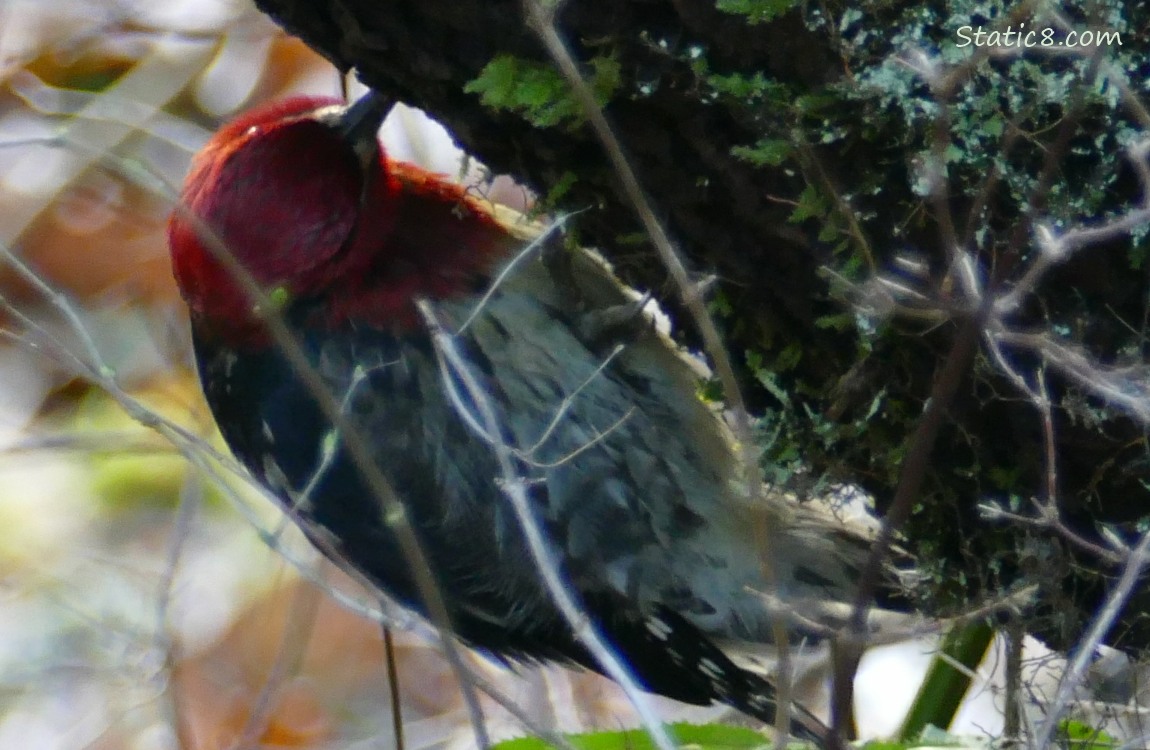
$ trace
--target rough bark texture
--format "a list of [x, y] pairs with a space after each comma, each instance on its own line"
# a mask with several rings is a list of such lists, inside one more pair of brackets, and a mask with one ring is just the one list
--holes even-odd
[[[802, 355], [774, 373], [791, 401], [788, 413], [818, 415], [790, 434], [816, 475], [860, 483], [882, 503], [890, 501], [904, 448], [957, 327], [956, 317], [933, 324], [896, 321], [866, 347], [860, 347], [848, 308], [819, 267], [842, 268], [841, 247], [816, 239], [818, 222], [790, 222], [796, 201], [811, 179], [847, 195], [864, 182], [889, 185], [896, 196], [854, 193], [857, 206], [869, 211], [870, 268], [888, 269], [899, 250], [912, 245], [929, 261], [938, 295], [945, 298], [951, 283], [930, 205], [915, 213], [904, 135], [892, 129], [875, 133], [851, 111], [841, 117], [859, 132], [848, 132], [829, 148], [816, 143], [782, 166], [758, 166], [732, 155], [732, 146], [754, 144], [770, 126], [770, 108], [741, 106], [716, 95], [692, 61], [704, 56], [710, 73], [763, 74], [797, 92], [815, 92], [858, 73], [843, 59], [834, 28], [817, 30], [796, 11], [757, 25], [700, 0], [568, 1], [557, 24], [579, 59], [607, 56], [618, 63], [621, 80], [606, 109], [657, 209], [697, 272], [718, 274], [722, 298], [731, 311], [720, 319], [740, 367], [746, 350], [762, 352], [765, 365], [796, 343]], [[576, 177], [559, 205], [571, 209], [593, 207], [577, 219], [581, 240], [601, 248], [629, 281], [669, 301], [673, 293], [646, 243], [632, 239], [639, 227], [588, 127], [538, 127], [516, 112], [492, 110], [465, 89], [498, 54], [546, 64], [542, 48], [524, 25], [521, 4], [508, 0], [256, 0], [266, 12], [344, 69], [355, 68], [364, 82], [431, 113], [446, 125], [461, 145], [497, 171], [512, 174], [540, 192]], [[911, 519], [911, 548], [926, 546], [943, 560], [940, 584], [953, 593], [992, 593], [1024, 573], [1040, 572], [1046, 588], [1040, 611], [1052, 614], [1043, 632], [1060, 646], [1070, 644], [1103, 590], [1099, 580], [1072, 573], [1072, 557], [1054, 535], [1041, 534], [1042, 550], [1021, 544], [1019, 529], [984, 524], [974, 508], [982, 498], [1039, 495], [1044, 475], [1041, 423], [1035, 412], [983, 356], [961, 389], [934, 455], [921, 510]], [[1091, 535], [1096, 518], [1126, 521], [1142, 516], [1145, 497], [1136, 468], [1146, 450], [1140, 426], [1111, 413], [1100, 428], [1064, 402], [1056, 414], [1061, 502], [1067, 518]], [[1036, 322], [1071, 314], [1065, 295], [1084, 295], [1101, 315], [1104, 300], [1126, 321], [1144, 318], [1145, 276], [1130, 271], [1125, 246], [1101, 248], [1051, 277], [1049, 299], [1024, 311]], [[983, 261], [993, 284], [1008, 284], [1027, 256], [1021, 247], [1004, 241]], [[753, 404], [758, 408], [782, 408], [746, 369]], [[1014, 226], [1008, 210], [996, 214], [993, 200], [987, 230], [1007, 238]], [[1115, 352], [1115, 340], [1086, 332], [1080, 340], [1104, 357]], [[1110, 188], [1116, 205], [1137, 192], [1128, 178]], [[954, 198], [955, 216], [964, 217], [974, 194]], [[1055, 395], [1067, 399], [1076, 390], [1054, 378]], [[837, 441], [819, 438], [819, 429], [837, 431]], [[1000, 570], [987, 569], [991, 556], [1005, 560]], [[1135, 642], [1143, 642], [1140, 625], [1131, 621]], [[827, 324], [835, 316], [849, 320], [845, 327]], [[879, 10], [894, 15], [899, 4], [885, 4]], [[1085, 567], [1102, 567], [1098, 560], [1082, 558]], [[1077, 604], [1071, 616], [1062, 595]]]
[[[613, 102], [610, 113], [643, 181], [656, 195], [658, 209], [702, 270], [720, 269], [751, 297], [772, 299], [758, 313], [772, 330], [808, 330], [817, 312], [820, 283], [814, 278], [819, 254], [786, 219], [792, 207], [769, 202], [768, 195], [794, 195], [796, 183], [785, 175], [763, 171], [730, 156], [730, 145], [753, 142], [758, 135], [723, 109], [699, 106], [697, 77], [669, 51], [659, 48], [660, 39], [677, 48], [721, 39], [739, 66], [766, 66], [781, 77], [815, 81], [832, 73], [832, 63], [796, 21], [754, 29], [701, 3], [681, 15], [670, 3], [571, 3], [561, 19], [569, 39], [581, 45], [585, 57], [607, 48], [621, 60], [627, 81], [658, 81], [656, 93], [646, 98]], [[570, 207], [601, 207], [580, 221], [580, 228], [618, 259], [614, 238], [639, 228], [622, 199], [599, 145], [587, 129], [537, 128], [515, 113], [495, 113], [461, 90], [499, 53], [543, 62], [541, 47], [523, 25], [519, 2], [415, 3], [300, 3], [270, 1], [261, 6], [293, 33], [298, 34], [342, 68], [355, 68], [366, 83], [426, 110], [442, 120], [461, 144], [497, 171], [513, 174], [544, 194], [570, 171], [579, 179], [563, 204]], [[634, 265], [651, 273], [646, 279], [667, 296], [646, 256]], [[637, 30], [648, 30], [648, 40], [639, 39]]]

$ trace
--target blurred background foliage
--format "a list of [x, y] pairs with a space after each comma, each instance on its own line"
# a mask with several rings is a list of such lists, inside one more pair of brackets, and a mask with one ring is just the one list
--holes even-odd
[[[89, 385], [68, 362], [39, 351], [12, 311], [26, 315], [78, 353], [84, 346], [55, 303], [62, 300], [84, 325], [107, 371], [131, 397], [221, 449], [191, 365], [183, 312], [170, 271], [164, 232], [173, 194], [193, 154], [222, 120], [257, 102], [301, 92], [341, 95], [341, 77], [328, 63], [243, 1], [193, 0], [154, 3], [14, 0], [0, 6], [0, 245], [31, 266], [61, 297], [51, 300], [0, 260], [0, 620], [0, 748], [172, 748], [388, 746], [391, 734], [379, 625], [338, 606], [325, 592], [336, 587], [370, 603], [369, 597], [312, 553], [259, 495], [236, 479], [226, 494], [202, 478], [172, 446], [132, 418], [102, 389]], [[473, 741], [450, 670], [418, 635], [401, 634], [398, 649], [411, 747], [470, 745]], [[407, 110], [387, 123], [391, 150], [451, 174], [461, 174], [461, 159], [443, 130]], [[568, 707], [570, 729], [588, 728], [597, 705], [610, 717], [627, 713], [612, 691], [589, 679], [562, 685], [590, 714]], [[527, 704], [548, 678], [534, 674], [507, 687]], [[522, 208], [526, 193], [502, 179], [489, 189]], [[489, 704], [496, 736], [516, 726]], [[322, 586], [301, 580], [284, 556], [295, 558]], [[493, 676], [503, 671], [477, 658], [477, 668]]]

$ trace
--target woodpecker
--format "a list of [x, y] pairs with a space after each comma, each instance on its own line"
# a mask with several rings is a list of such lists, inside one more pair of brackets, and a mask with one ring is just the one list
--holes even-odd
[[[587, 616], [648, 690], [691, 703], [722, 702], [766, 722], [774, 720], [776, 691], [765, 678], [736, 665], [722, 644], [771, 644], [779, 617], [795, 641], [814, 636], [767, 602], [849, 601], [860, 558], [827, 535], [812, 532], [783, 502], [748, 492], [724, 421], [697, 396], [699, 373], [668, 338], [634, 316], [637, 303], [604, 263], [587, 253], [560, 250], [561, 263], [517, 255], [524, 242], [482, 201], [443, 177], [387, 157], [376, 138], [387, 104], [372, 93], [350, 107], [330, 98], [304, 97], [256, 108], [221, 129], [194, 159], [168, 231], [174, 274], [189, 309], [197, 366], [203, 389], [224, 438], [241, 463], [276, 495], [307, 534], [398, 602], [426, 614], [422, 592], [379, 502], [303, 378], [269, 330], [266, 316], [220, 256], [223, 247], [276, 302], [271, 314], [280, 316], [401, 501], [442, 595], [455, 636], [504, 660], [554, 660], [601, 669], [560, 613], [529, 554], [522, 526], [510, 507], [492, 441], [466, 412], [473, 405], [464, 389], [453, 388], [420, 303], [428, 304], [481, 384], [529, 497], [533, 518]], [[826, 731], [813, 716], [797, 708], [792, 732], [818, 743]]]

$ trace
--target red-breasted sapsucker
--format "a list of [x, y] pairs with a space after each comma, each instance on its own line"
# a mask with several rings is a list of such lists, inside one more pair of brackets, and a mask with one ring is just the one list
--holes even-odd
[[[406, 606], [426, 612], [408, 561], [343, 442], [331, 450], [332, 425], [215, 248], [224, 247], [277, 302], [276, 309], [402, 501], [445, 600], [453, 629], [464, 641], [508, 659], [560, 659], [599, 669], [554, 603], [524, 542], [489, 435], [462, 413], [473, 406], [464, 388], [452, 388], [417, 300], [426, 300], [483, 387], [528, 493], [534, 518], [587, 614], [648, 689], [694, 703], [723, 702], [769, 722], [774, 714], [774, 691], [766, 680], [735, 665], [716, 643], [771, 643], [774, 612], [766, 601], [848, 600], [855, 562], [830, 539], [800, 532], [790, 512], [777, 502], [749, 499], [725, 425], [697, 396], [697, 374], [672, 344], [650, 326], [625, 323], [636, 304], [603, 263], [584, 253], [562, 253], [561, 264], [523, 257], [504, 273], [522, 243], [497, 222], [485, 204], [437, 175], [386, 158], [375, 137], [386, 107], [372, 95], [349, 108], [328, 98], [297, 98], [251, 111], [219, 131], [195, 158], [169, 229], [175, 276], [189, 307], [198, 369], [205, 394], [228, 445], [253, 474], [279, 497], [308, 534]], [[820, 735], [818, 722], [801, 712], [794, 731], [811, 738]], [[788, 632], [803, 636], [802, 626], [787, 621]]]

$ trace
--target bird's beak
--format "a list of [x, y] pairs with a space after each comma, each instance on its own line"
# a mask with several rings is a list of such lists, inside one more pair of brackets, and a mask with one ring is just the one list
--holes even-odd
[[394, 103], [391, 98], [373, 90], [370, 91], [345, 109], [333, 125], [352, 145], [365, 165], [376, 160], [379, 150], [377, 133]]

